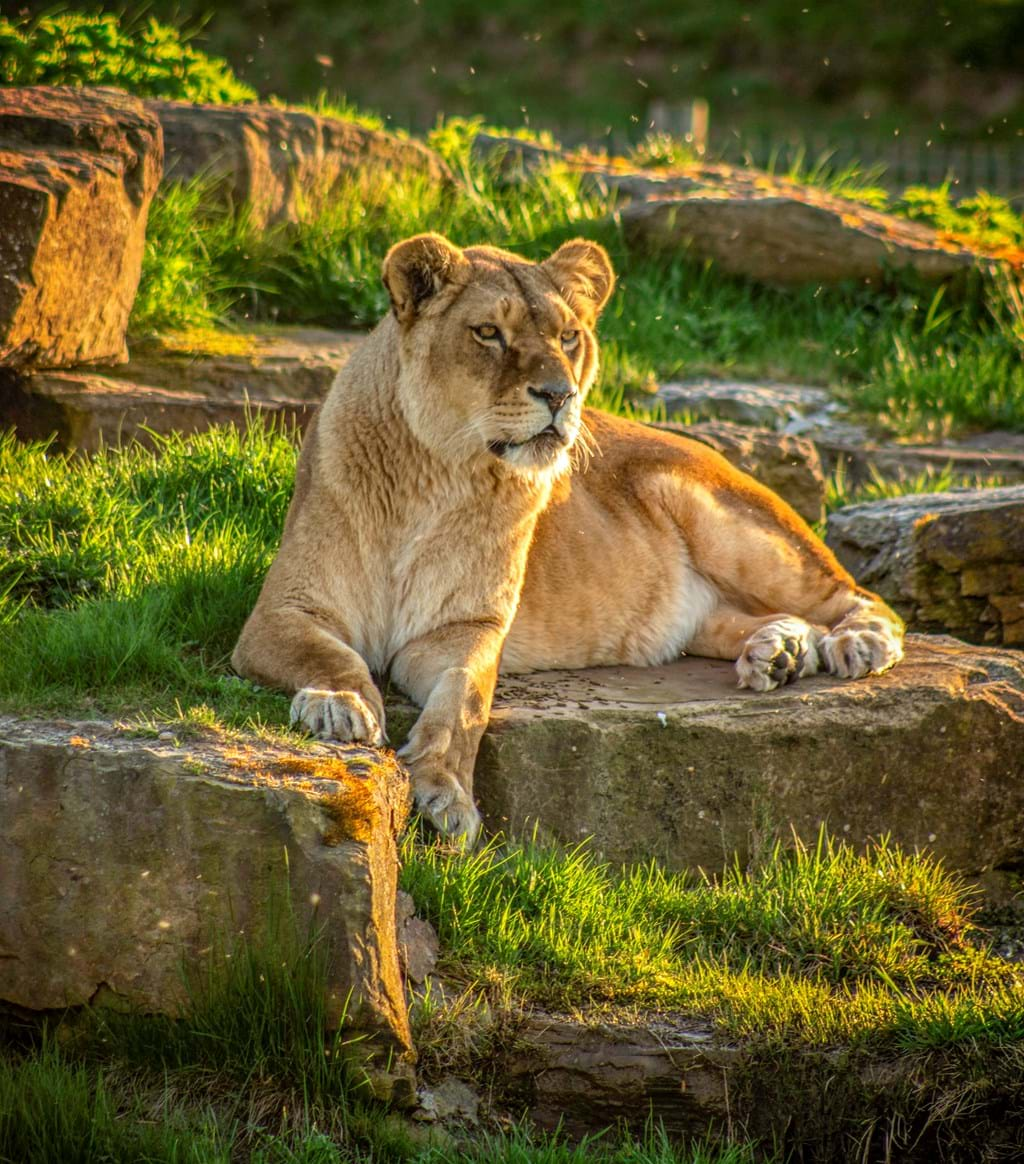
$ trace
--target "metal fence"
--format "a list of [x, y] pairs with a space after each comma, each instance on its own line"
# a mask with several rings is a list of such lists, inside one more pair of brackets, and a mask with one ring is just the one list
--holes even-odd
[[813, 138], [808, 141], [782, 143], [763, 137], [740, 141], [734, 138], [717, 141], [712, 134], [708, 154], [732, 162], [748, 161], [756, 166], [784, 173], [795, 167], [805, 170], [824, 164], [836, 172], [854, 166], [872, 173], [877, 184], [893, 192], [915, 184], [935, 186], [948, 181], [954, 194], [962, 197], [984, 190], [1010, 198], [1024, 198], [1024, 138], [1019, 146], [1011, 143], [957, 143], [925, 138], [898, 136], [889, 139], [867, 138]]
[[877, 184], [893, 192], [916, 184], [935, 186], [949, 181], [954, 195], [962, 197], [984, 190], [1012, 198], [1024, 198], [1024, 136], [1016, 142], [958, 142], [944, 140], [940, 130], [932, 137], [898, 134], [886, 137], [864, 135], [837, 137], [821, 134], [791, 140], [766, 133], [756, 135], [716, 134], [707, 102], [697, 99], [689, 102], [652, 101], [645, 120], [647, 128], [687, 141], [710, 159], [738, 163], [746, 162], [781, 174], [796, 169], [804, 172], [823, 166], [835, 172], [855, 167], [868, 173]]

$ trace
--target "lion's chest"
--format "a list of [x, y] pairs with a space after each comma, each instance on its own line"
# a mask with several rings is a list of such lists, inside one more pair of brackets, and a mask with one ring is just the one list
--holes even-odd
[[516, 536], [499, 532], [485, 508], [476, 510], [435, 497], [432, 503], [411, 504], [384, 534], [383, 547], [362, 561], [360, 595], [351, 618], [353, 644], [375, 672], [383, 674], [402, 647], [442, 627], [464, 621], [498, 617], [505, 621], [511, 620], [521, 581], [525, 544], [518, 550]]

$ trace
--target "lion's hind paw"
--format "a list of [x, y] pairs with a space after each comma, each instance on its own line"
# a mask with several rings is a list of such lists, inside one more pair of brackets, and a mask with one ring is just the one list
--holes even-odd
[[869, 627], [859, 628], [855, 627], [837, 628], [823, 637], [820, 646], [825, 669], [830, 673], [843, 678], [859, 678], [869, 674], [884, 672], [904, 658], [901, 638], [886, 625], [877, 623]]
[[739, 686], [762, 692], [773, 690], [805, 675], [813, 674], [820, 668], [813, 629], [799, 618], [781, 618], [758, 629], [748, 639], [736, 664]]

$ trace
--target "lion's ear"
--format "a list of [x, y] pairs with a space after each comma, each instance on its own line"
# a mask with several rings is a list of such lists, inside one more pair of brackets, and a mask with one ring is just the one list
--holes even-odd
[[410, 322], [427, 302], [453, 280], [460, 269], [468, 264], [461, 250], [439, 234], [427, 233], [412, 237], [393, 246], [386, 255], [382, 269], [382, 278], [390, 297], [395, 316], [403, 323]]
[[564, 298], [588, 326], [593, 324], [615, 288], [615, 276], [611, 261], [605, 249], [598, 244], [584, 239], [574, 239], [564, 244], [541, 264]]

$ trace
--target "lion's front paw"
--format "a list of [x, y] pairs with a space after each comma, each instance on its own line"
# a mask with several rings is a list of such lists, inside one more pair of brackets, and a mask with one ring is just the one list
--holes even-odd
[[878, 625], [871, 628], [838, 628], [822, 638], [820, 647], [825, 667], [829, 673], [845, 678], [859, 678], [871, 673], [884, 672], [904, 658], [901, 638], [886, 626]]
[[784, 618], [768, 624], [755, 631], [747, 641], [736, 664], [740, 687], [747, 687], [760, 692], [769, 691], [793, 681], [799, 677], [816, 673], [819, 667], [814, 631], [807, 623], [795, 618]]
[[383, 726], [362, 696], [352, 691], [335, 691], [303, 687], [293, 698], [290, 715], [291, 725], [300, 725], [312, 734], [323, 739], [364, 742], [374, 746], [381, 746], [384, 742]]
[[469, 846], [475, 842], [481, 827], [481, 817], [472, 799], [452, 775], [445, 773], [433, 773], [428, 776], [417, 776], [414, 772], [413, 787], [416, 809], [444, 836], [464, 840]]

